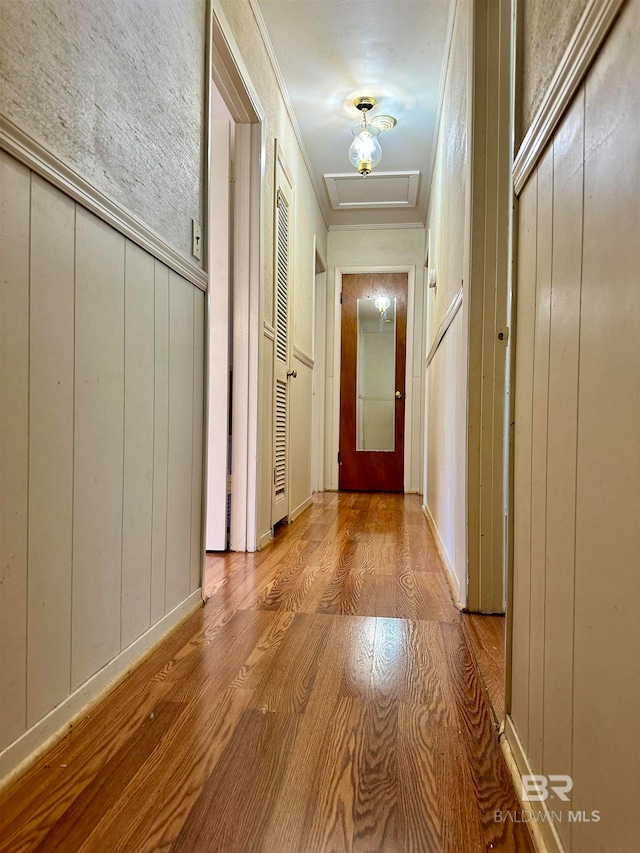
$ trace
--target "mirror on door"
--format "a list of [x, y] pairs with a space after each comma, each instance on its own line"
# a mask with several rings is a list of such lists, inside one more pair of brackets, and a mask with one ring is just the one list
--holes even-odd
[[395, 427], [396, 327], [396, 297], [379, 296], [357, 299], [357, 334], [356, 427], [357, 433], [356, 450], [361, 451], [395, 451]]

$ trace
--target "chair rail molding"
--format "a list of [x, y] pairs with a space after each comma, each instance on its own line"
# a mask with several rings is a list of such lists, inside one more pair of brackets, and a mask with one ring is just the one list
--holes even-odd
[[426, 360], [426, 367], [428, 368], [445, 336], [462, 305], [463, 299], [463, 284], [461, 284], [458, 290], [455, 294], [435, 334], [433, 342], [429, 350]]
[[206, 291], [208, 286], [208, 274], [180, 254], [140, 221], [137, 217], [93, 186], [33, 138], [4, 116], [0, 116], [0, 147], [23, 164], [115, 229], [199, 289]]
[[590, 0], [580, 20], [548, 88], [541, 105], [517, 152], [513, 167], [514, 194], [519, 195], [522, 191], [577, 90], [583, 81], [605, 40], [623, 5], [626, 0]]

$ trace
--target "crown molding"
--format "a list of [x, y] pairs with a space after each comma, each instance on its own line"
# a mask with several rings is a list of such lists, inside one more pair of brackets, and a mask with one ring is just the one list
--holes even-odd
[[590, 0], [580, 20], [548, 88], [538, 111], [520, 146], [513, 165], [513, 182], [516, 195], [520, 195], [577, 90], [583, 81], [626, 0]]

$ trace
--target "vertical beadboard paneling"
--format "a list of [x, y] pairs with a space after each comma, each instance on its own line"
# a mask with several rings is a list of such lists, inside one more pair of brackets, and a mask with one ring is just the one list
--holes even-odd
[[169, 293], [170, 316], [169, 373], [169, 425], [167, 537], [166, 610], [170, 610], [187, 597], [189, 591], [191, 555], [191, 530], [193, 415], [193, 332], [194, 324], [192, 287], [171, 271]]
[[146, 630], [150, 623], [151, 556], [152, 529], [154, 394], [154, 258], [127, 240], [125, 258], [125, 411], [122, 576], [121, 647], [125, 648]]
[[[174, 622], [168, 611], [185, 612], [190, 590], [199, 587], [202, 453], [204, 294], [46, 181], [0, 151], [0, 776], [12, 771], [164, 631]], [[166, 572], [168, 543], [170, 572]]]
[[531, 470], [531, 534], [530, 658], [529, 689], [529, 754], [536, 767], [541, 766], [543, 733], [545, 575], [546, 523], [547, 442], [548, 394], [552, 259], [553, 153], [552, 147], [545, 155], [538, 170], [538, 211], [536, 270], [536, 307], [535, 314]]
[[[539, 191], [538, 262], [544, 254], [550, 228], [553, 232], [551, 302], [536, 309], [536, 375], [534, 383], [533, 454], [538, 459], [545, 435], [547, 460], [543, 495], [541, 475], [533, 477], [529, 495], [520, 468], [529, 443], [528, 435], [516, 431], [515, 530], [512, 715], [533, 773], [567, 773], [574, 781], [569, 808], [588, 814], [598, 809], [600, 821], [555, 820], [555, 826], [567, 851], [601, 850], [605, 853], [638, 849], [637, 781], [640, 776], [640, 669], [638, 624], [640, 529], [640, 336], [640, 89], [640, 56], [635, 48], [640, 38], [640, 0], [626, 3], [607, 41], [563, 119], [547, 152], [521, 196], [518, 298], [529, 280], [531, 261], [526, 229], [534, 226], [528, 197], [536, 183], [549, 185], [548, 162], [553, 155], [553, 208]], [[524, 598], [518, 584], [518, 555], [523, 547], [521, 521], [528, 508], [533, 501], [532, 526], [531, 625], [517, 618]], [[530, 308], [519, 304], [516, 364], [516, 427], [528, 392], [523, 372], [529, 360]], [[524, 738], [522, 715], [527, 688], [521, 677], [523, 648], [530, 645], [532, 730]], [[538, 697], [534, 695], [541, 646], [544, 651], [543, 721], [537, 720]], [[537, 372], [544, 369], [539, 332], [549, 326], [548, 387]], [[538, 571], [544, 541], [545, 573]], [[543, 632], [540, 625], [540, 602], [544, 594]], [[545, 518], [538, 515], [543, 496], [546, 502]], [[563, 805], [555, 801], [549, 807], [559, 812]]]
[[169, 406], [169, 269], [155, 260], [154, 316], [155, 320], [155, 340], [154, 451], [152, 526], [151, 600], [150, 605], [152, 625], [165, 614], [165, 596], [167, 519], [168, 440]]
[[29, 347], [29, 276], [30, 172], [0, 151], [0, 750], [24, 732], [26, 725], [26, 650], [27, 628], [28, 467]]
[[76, 326], [74, 504], [72, 645], [72, 688], [76, 688], [120, 651], [122, 541], [124, 378], [124, 264], [125, 238], [78, 206], [76, 229]]
[[517, 289], [516, 302], [517, 317], [516, 330], [515, 404], [514, 483], [514, 566], [512, 668], [512, 698], [511, 713], [524, 746], [528, 744], [531, 565], [531, 448], [535, 305], [536, 301], [537, 199], [537, 173], [534, 173], [520, 197], [519, 215]]
[[[566, 614], [573, 612], [576, 460], [577, 445], [578, 369], [582, 251], [584, 100], [580, 94], [569, 110], [554, 139], [553, 254], [553, 281], [551, 311], [548, 405], [546, 548], [544, 698], [544, 746], [541, 766], [545, 773], [571, 773], [571, 739], [573, 648], [573, 619]], [[567, 847], [569, 843], [569, 822], [567, 816], [557, 827]], [[556, 811], [567, 807], [562, 803], [557, 803]]]
[[68, 695], [70, 686], [72, 533], [73, 499], [75, 244], [75, 203], [34, 174], [32, 178], [31, 248], [29, 514], [28, 725], [32, 725]]
[[203, 561], [201, 529], [202, 520], [201, 515], [202, 497], [203, 455], [204, 350], [205, 293], [192, 287], [193, 297], [193, 428], [192, 461], [191, 533], [191, 559], [190, 592], [194, 592], [201, 585], [201, 574]]
[[577, 496], [573, 763], [574, 802], [584, 809], [601, 809], [602, 821], [596, 825], [574, 825], [572, 850], [632, 851], [640, 849], [637, 795], [640, 772], [640, 636], [638, 613], [640, 597], [640, 172], [640, 52], [640, 1], [627, 3], [586, 83], [585, 128], [583, 276], [580, 363]]

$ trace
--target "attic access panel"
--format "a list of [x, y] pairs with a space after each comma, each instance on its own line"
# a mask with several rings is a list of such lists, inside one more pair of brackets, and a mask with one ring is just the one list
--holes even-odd
[[333, 210], [416, 208], [417, 204], [420, 176], [420, 171], [406, 171], [404, 172], [374, 172], [366, 177], [354, 173], [338, 174], [325, 174], [324, 179]]

